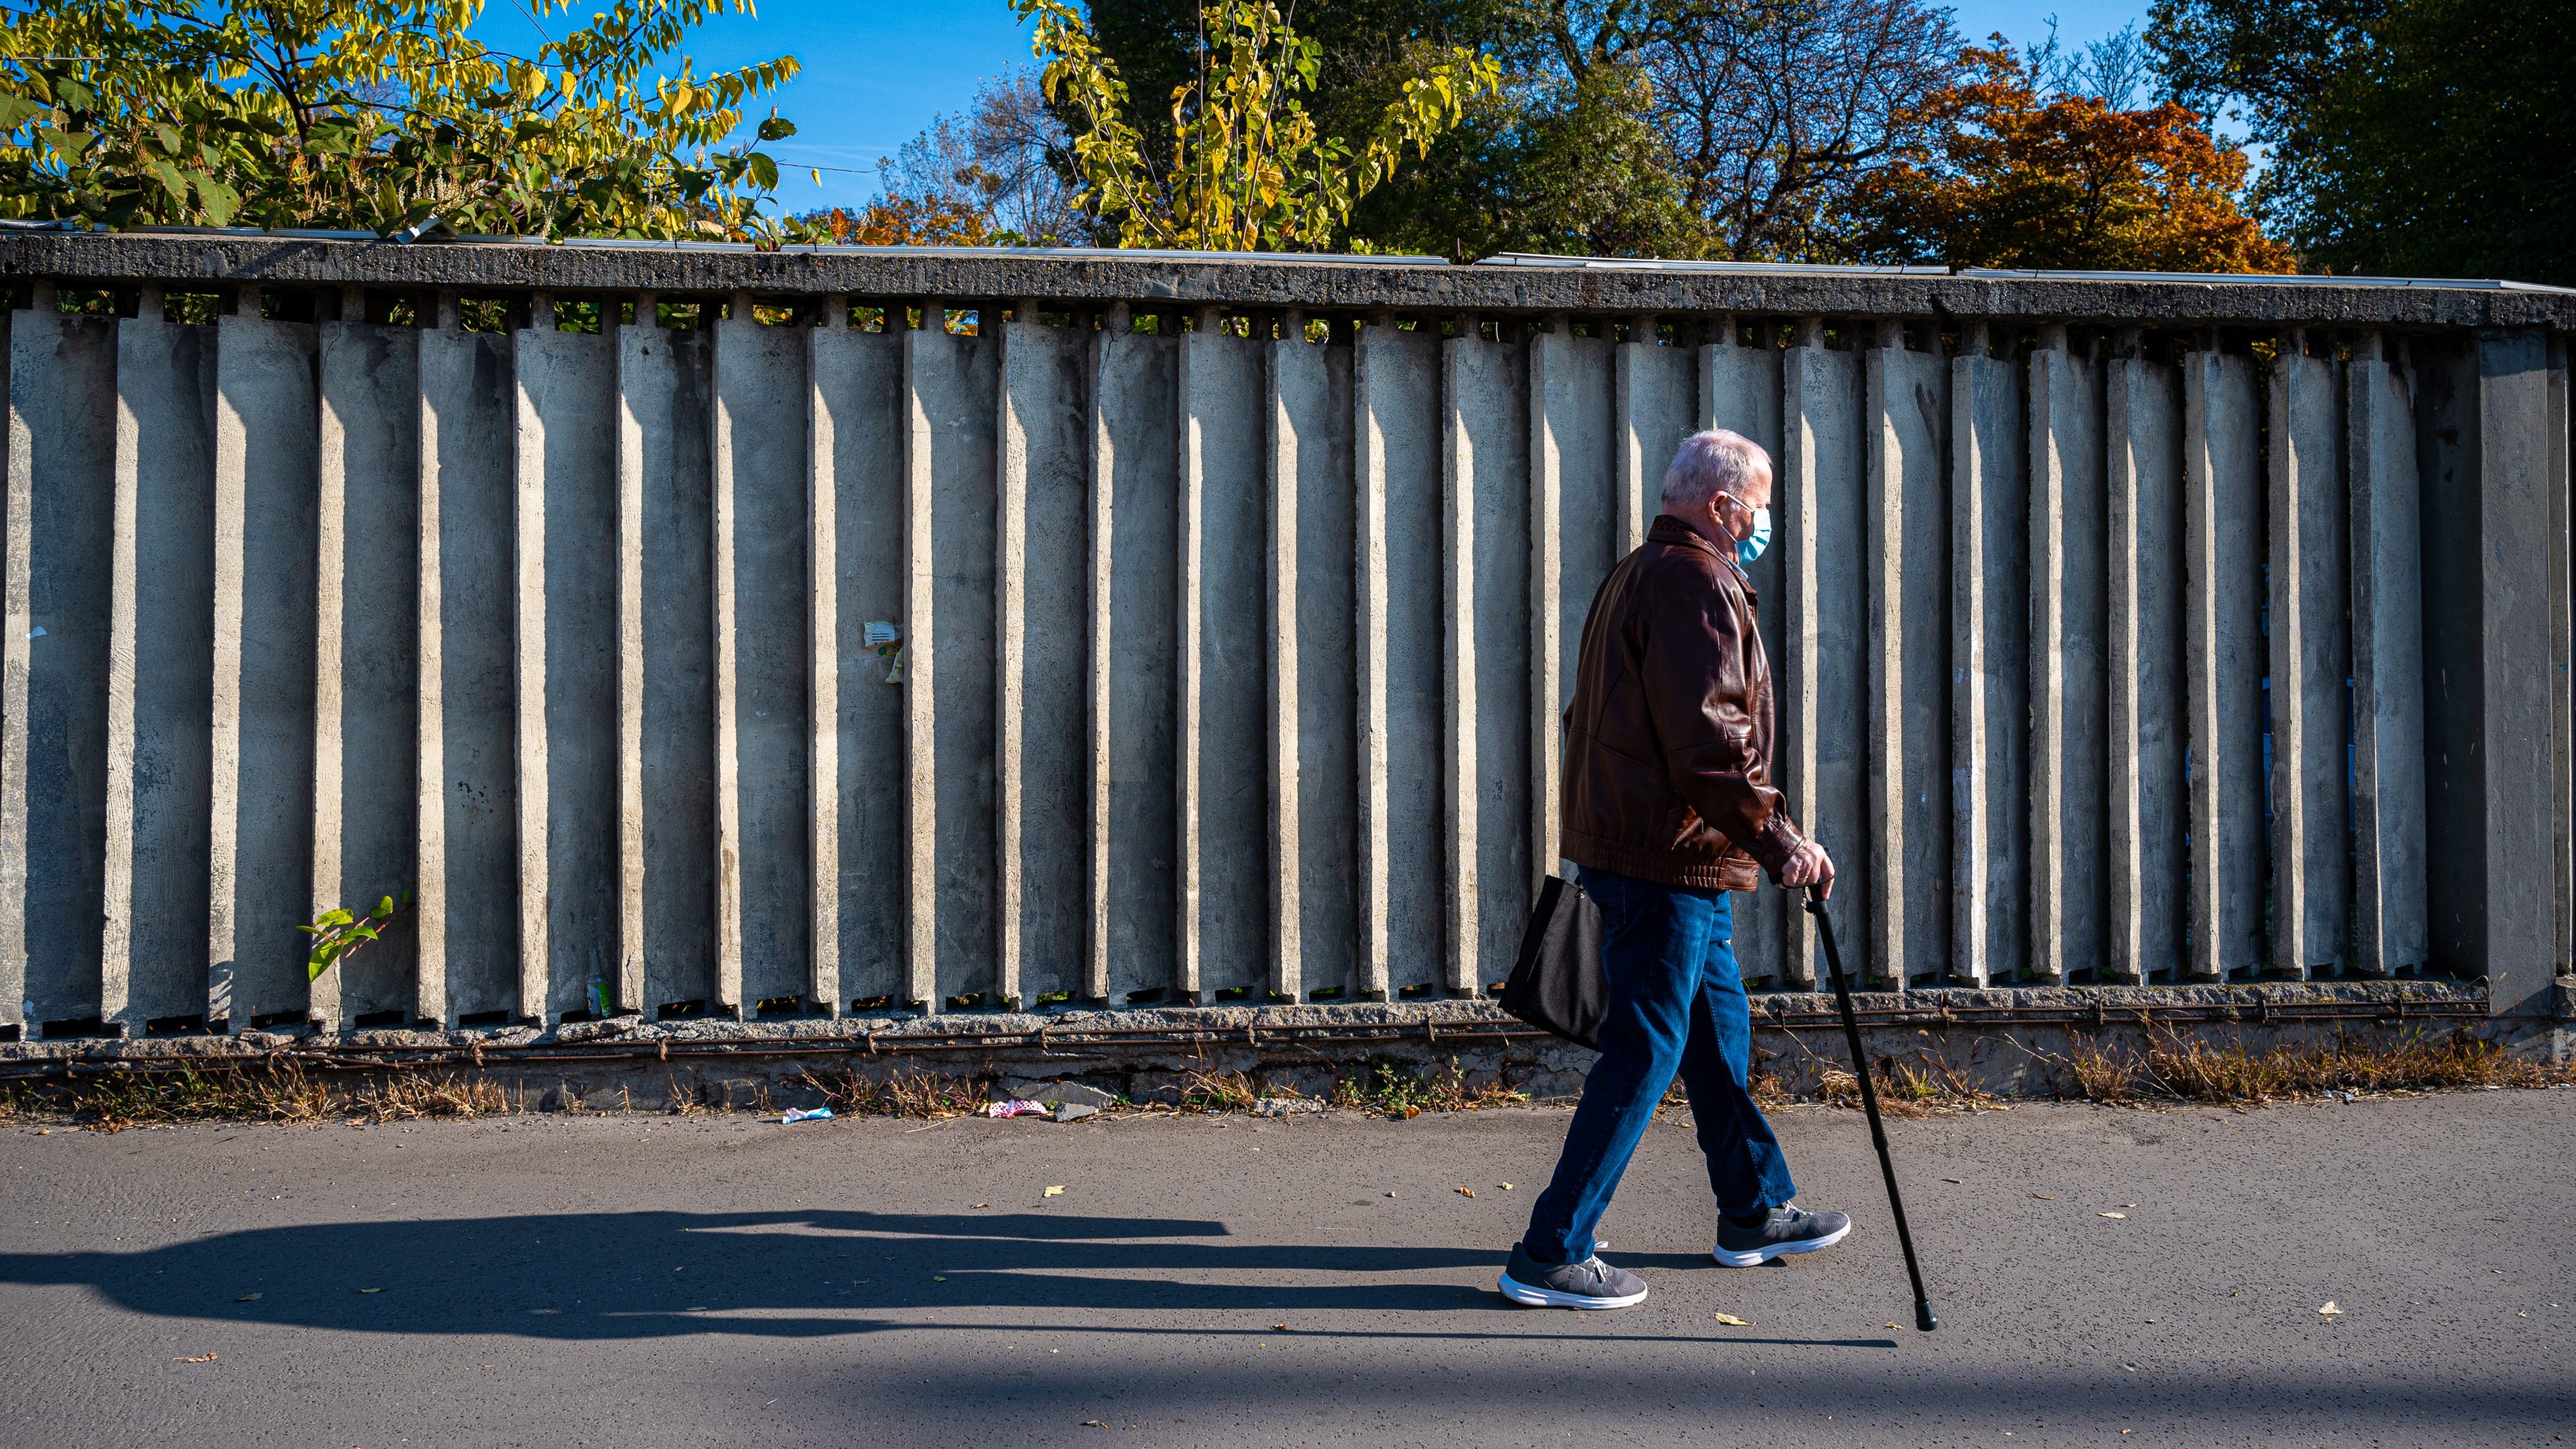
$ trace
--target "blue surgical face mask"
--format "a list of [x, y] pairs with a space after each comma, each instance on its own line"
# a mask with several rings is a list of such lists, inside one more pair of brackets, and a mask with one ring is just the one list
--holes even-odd
[[1751, 525], [1745, 537], [1737, 542], [1737, 559], [1741, 567], [1749, 569], [1765, 551], [1771, 537], [1771, 516], [1767, 507], [1753, 507], [1751, 511]]

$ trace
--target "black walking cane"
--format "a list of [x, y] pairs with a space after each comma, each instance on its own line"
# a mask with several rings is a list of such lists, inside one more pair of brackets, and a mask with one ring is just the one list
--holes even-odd
[[1837, 999], [1867, 1117], [1882, 1171], [1897, 1233], [1916, 1302], [1916, 1327], [1928, 1333], [1939, 1326], [1926, 1294], [1882, 1123], [1878, 1102], [1857, 1021], [1854, 1006], [1820, 888], [1809, 885], [1804, 909], [1815, 918]]

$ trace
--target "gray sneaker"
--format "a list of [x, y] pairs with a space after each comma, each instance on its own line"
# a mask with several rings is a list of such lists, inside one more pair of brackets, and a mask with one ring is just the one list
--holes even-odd
[[1517, 1242], [1498, 1286], [1503, 1295], [1518, 1304], [1586, 1310], [1628, 1308], [1647, 1298], [1647, 1285], [1638, 1276], [1602, 1262], [1596, 1255], [1575, 1263], [1544, 1265], [1533, 1260]]
[[1850, 1218], [1841, 1212], [1809, 1212], [1792, 1204], [1772, 1208], [1763, 1224], [1741, 1228], [1721, 1216], [1713, 1257], [1719, 1265], [1734, 1267], [1752, 1267], [1782, 1256], [1815, 1251], [1841, 1241], [1851, 1230]]

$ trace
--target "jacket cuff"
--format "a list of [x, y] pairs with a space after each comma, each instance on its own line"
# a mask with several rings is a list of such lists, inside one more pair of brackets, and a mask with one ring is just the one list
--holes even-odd
[[1804, 837], [1787, 818], [1784, 812], [1775, 811], [1765, 821], [1749, 848], [1749, 852], [1776, 884], [1786, 863], [1805, 842]]

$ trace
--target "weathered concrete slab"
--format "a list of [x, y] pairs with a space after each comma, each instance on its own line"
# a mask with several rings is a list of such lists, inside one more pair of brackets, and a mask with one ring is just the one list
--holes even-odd
[[309, 1009], [306, 938], [295, 929], [312, 919], [316, 665], [318, 406], [313, 325], [262, 319], [254, 297], [218, 324], [214, 603], [212, 971], [209, 1011], [242, 1030], [266, 1019], [303, 1020]]
[[[996, 508], [999, 354], [992, 337], [952, 334], [934, 306], [923, 313], [923, 326], [905, 334], [909, 428], [906, 454], [911, 504], [912, 631], [907, 646], [907, 690], [930, 715], [911, 742], [917, 773], [927, 751], [932, 774], [932, 840], [915, 839], [914, 877], [917, 907], [925, 867], [932, 873], [933, 922], [914, 921], [916, 948], [926, 925], [935, 944], [932, 1008], [950, 998], [993, 991], [996, 830]], [[915, 830], [921, 829], [920, 801], [915, 801]]]
[[1086, 859], [1090, 819], [1083, 782], [1091, 727], [1084, 701], [1089, 685], [1088, 540], [1090, 442], [1086, 425], [1092, 338], [1089, 328], [1041, 326], [1031, 306], [1001, 332], [1000, 623], [998, 990], [1002, 998], [1032, 1001], [1053, 993], [1082, 993], [1089, 933]]
[[[620, 866], [618, 556], [619, 473], [617, 455], [620, 349], [615, 327], [594, 335], [557, 331], [543, 312], [516, 341], [520, 415], [522, 819], [538, 827], [542, 894], [524, 916], [523, 953], [538, 976], [525, 988], [550, 1020], [615, 1004], [620, 982]], [[525, 933], [541, 930], [542, 951], [531, 951]], [[522, 860], [534, 858], [523, 824]], [[531, 890], [531, 873], [523, 865], [521, 890]], [[529, 659], [531, 639], [541, 641], [541, 655]]]
[[1901, 330], [1891, 326], [1864, 355], [1867, 426], [1866, 533], [1868, 669], [1869, 950], [1881, 976], [1898, 983], [1946, 975], [1951, 944], [1949, 678], [1950, 526], [1948, 472], [1952, 415], [1949, 361], [1936, 352], [1911, 351]]
[[1209, 309], [1177, 340], [1181, 477], [1177, 594], [1179, 718], [1175, 743], [1179, 792], [1176, 849], [1179, 925], [1175, 989], [1190, 996], [1264, 987], [1270, 971], [1270, 831], [1268, 791], [1250, 765], [1268, 750], [1267, 577], [1264, 495], [1268, 470], [1264, 442], [1265, 342], [1226, 331], [1221, 314]]
[[[317, 912], [339, 906], [362, 912], [388, 896], [398, 899], [417, 886], [420, 394], [415, 329], [369, 325], [356, 317], [319, 324], [320, 458], [314, 897]], [[313, 985], [317, 1016], [410, 1020], [419, 997], [416, 926], [407, 921], [342, 961]]]
[[1437, 330], [1407, 330], [1378, 319], [1361, 330], [1353, 383], [1362, 601], [1358, 658], [1360, 690], [1362, 929], [1360, 992], [1373, 995], [1441, 982], [1446, 951], [1444, 732], [1443, 366]]
[[[1784, 650], [1776, 665], [1779, 713], [1777, 776], [1793, 819], [1832, 854], [1837, 872], [1835, 895], [1844, 912], [1867, 911], [1875, 888], [1868, 851], [1867, 738], [1868, 623], [1865, 388], [1860, 352], [1828, 349], [1821, 319], [1807, 319], [1783, 362], [1783, 444], [1774, 509], [1774, 548], [1783, 551]], [[1794, 987], [1823, 978], [1812, 918], [1798, 910], [1785, 917], [1785, 982]], [[1865, 931], [1839, 936], [1845, 969], [1864, 982], [1880, 971]]]
[[2205, 341], [2184, 356], [2186, 703], [2189, 714], [2192, 874], [2188, 977], [2215, 980], [2258, 969], [2269, 956], [2265, 930], [2265, 823], [2264, 660], [2261, 528], [2264, 504], [2256, 380], [2250, 359]]
[[1298, 999], [1315, 990], [1353, 991], [1358, 982], [1358, 801], [1355, 630], [1352, 349], [1343, 341], [1309, 342], [1291, 318], [1270, 348], [1271, 572], [1274, 856], [1280, 879], [1274, 915], [1272, 993]]
[[652, 297], [638, 300], [635, 325], [619, 328], [620, 666], [621, 791], [629, 805], [620, 847], [620, 1007], [653, 1013], [672, 1003], [716, 1000], [716, 925], [711, 452], [707, 333], [658, 327]]
[[2422, 966], [2429, 949], [2425, 889], [2425, 753], [2421, 501], [2414, 442], [2413, 385], [2407, 368], [2381, 351], [2385, 344], [2374, 336], [2348, 369], [2348, 464], [2351, 479], [2352, 643], [2354, 690], [2354, 970], [2365, 976], [2385, 976]]
[[54, 309], [50, 288], [10, 317], [7, 502], [0, 528], [0, 797], [0, 1006], [31, 1035], [45, 1023], [100, 1016], [106, 859], [111, 568], [114, 535], [116, 334], [107, 319], [69, 316]]
[[906, 998], [907, 844], [905, 694], [899, 661], [906, 629], [903, 347], [901, 329], [858, 331], [831, 317], [811, 333], [810, 518], [815, 608], [814, 708], [830, 751], [815, 754], [817, 798], [831, 796], [829, 835], [817, 824], [814, 844], [819, 923], [831, 928], [816, 939], [818, 973], [828, 956], [843, 1010], [856, 1000]]
[[2270, 377], [2268, 635], [2273, 789], [2273, 971], [2285, 974], [2338, 975], [2347, 956], [2351, 846], [2347, 817], [2348, 780], [2332, 763], [2347, 757], [2350, 673], [2346, 558], [2350, 508], [2343, 486], [2342, 377], [2333, 359], [2307, 355], [2302, 337], [2284, 337]]
[[2023, 369], [1992, 351], [1992, 337], [1973, 327], [1952, 367], [1951, 667], [1952, 671], [1952, 974], [1968, 986], [2015, 982], [2028, 966], [2031, 939], [2027, 906], [2029, 874], [2029, 516]]
[[2106, 493], [2100, 372], [2090, 358], [2071, 351], [2064, 326], [2045, 327], [2029, 362], [2031, 631], [2032, 973], [2050, 983], [2102, 968], [2108, 957], [2106, 635], [2107, 624]]
[[809, 1003], [812, 900], [808, 832], [807, 566], [806, 341], [800, 326], [763, 326], [744, 295], [712, 327], [715, 414], [713, 431], [716, 744], [718, 827], [718, 972], [721, 1003], [751, 1014], [766, 1000]]
[[2183, 689], [2185, 639], [2183, 571], [2175, 566], [2183, 547], [2182, 404], [2173, 367], [2141, 355], [2133, 338], [2105, 363], [2108, 509], [2108, 662], [2109, 826], [2107, 979], [2132, 983], [2181, 969], [2188, 927], [2187, 721]]
[[[153, 1020], [203, 1019], [207, 1004], [205, 924], [209, 909], [210, 762], [215, 361], [211, 328], [170, 324], [148, 302], [140, 316], [118, 323], [115, 554], [112, 577], [102, 1015], [123, 1023], [127, 1036], [141, 1035]], [[409, 577], [395, 582], [408, 609]], [[399, 742], [408, 776], [409, 736]]]
[[1471, 992], [1502, 983], [1510, 975], [1533, 897], [1530, 841], [1515, 825], [1529, 817], [1531, 794], [1529, 609], [1531, 532], [1527, 354], [1518, 342], [1489, 342], [1463, 327], [1446, 345], [1447, 426], [1444, 451], [1445, 593], [1447, 769], [1450, 942], [1442, 984], [1452, 991]]
[[1174, 746], [1178, 529], [1177, 342], [1166, 336], [1134, 333], [1120, 312], [1096, 336], [1091, 420], [1093, 503], [1091, 536], [1093, 937], [1086, 996], [1123, 1003], [1132, 993], [1169, 990], [1176, 971], [1177, 914], [1172, 847], [1177, 827], [1177, 791], [1171, 763]]
[[421, 329], [417, 342], [421, 385], [419, 534], [420, 590], [419, 1017], [452, 1026], [465, 1018], [518, 1011], [517, 775], [513, 765], [514, 631], [513, 535], [515, 422], [509, 337], [457, 330], [453, 298], [441, 300], [437, 327]]

